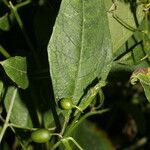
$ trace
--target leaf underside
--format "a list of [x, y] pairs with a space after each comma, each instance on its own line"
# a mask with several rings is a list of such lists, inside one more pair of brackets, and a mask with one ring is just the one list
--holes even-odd
[[103, 0], [93, 0], [95, 1], [87, 0], [63, 0], [61, 4], [60, 11], [56, 20], [53, 31], [50, 41], [48, 45], [48, 54], [50, 67], [50, 71], [53, 84], [54, 92], [56, 100], [67, 97], [72, 97], [76, 103], [78, 102], [88, 85], [92, 83], [93, 80], [102, 78], [104, 81], [110, 69], [110, 65], [112, 57], [111, 43], [109, 30], [107, 16], [107, 12], [106, 12]]
[[[18, 125], [22, 127], [32, 127], [32, 122], [30, 117], [29, 112], [26, 105], [22, 100], [20, 96], [20, 94], [18, 91], [15, 98], [15, 100], [11, 114], [10, 119], [11, 123]], [[7, 112], [8, 110], [10, 105], [10, 101], [12, 97], [13, 93], [15, 89], [14, 87], [9, 87], [7, 90], [6, 97], [5, 95], [4, 103], [6, 110]]]

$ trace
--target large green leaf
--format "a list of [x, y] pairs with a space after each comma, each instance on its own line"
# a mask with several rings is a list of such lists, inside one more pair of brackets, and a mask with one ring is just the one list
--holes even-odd
[[93, 80], [101, 78], [105, 79], [110, 69], [110, 65], [112, 57], [111, 42], [108, 24], [107, 15], [104, 4], [103, 0], [93, 0], [95, 1], [87, 0], [62, 0], [60, 9], [53, 31], [48, 47], [48, 52], [50, 67], [50, 71], [52, 79], [54, 91], [56, 99], [59, 99], [65, 97], [72, 97], [76, 103], [80, 99], [88, 85], [92, 83]]
[[[75, 138], [75, 139], [80, 145], [84, 150], [115, 150], [115, 149], [112, 144], [110, 140], [107, 136], [105, 132], [97, 128], [96, 127], [95, 125], [87, 121], [83, 121], [78, 127], [75, 131], [72, 136]], [[74, 147], [73, 148], [74, 150], [78, 150]]]
[[[144, 5], [137, 5], [137, 2], [134, 6], [133, 3], [135, 3], [135, 1], [131, 2], [133, 4], [131, 4], [128, 2], [124, 3], [126, 2], [122, 0], [122, 1], [120, 0], [115, 3], [117, 7], [115, 8], [114, 4], [113, 4], [112, 0], [105, 0], [105, 4], [107, 7], [108, 15], [109, 25], [111, 36], [113, 49], [113, 53], [117, 53], [117, 51], [127, 40], [133, 33], [135, 31], [133, 30], [137, 28], [137, 22], [139, 25], [144, 17], [143, 6]], [[114, 13], [115, 17], [113, 15]]]
[[[10, 119], [11, 123], [15, 124], [22, 127], [32, 127], [32, 122], [30, 117], [29, 112], [26, 105], [22, 100], [19, 92], [17, 92], [15, 99], [15, 100], [11, 114]], [[10, 101], [14, 92], [15, 88], [13, 87], [9, 87], [6, 94], [4, 101], [5, 107], [8, 112], [8, 110], [10, 105]]]
[[0, 63], [3, 67], [6, 73], [12, 80], [13, 81], [19, 86], [17, 87], [23, 88], [21, 89], [25, 89], [27, 88], [29, 83], [28, 84], [27, 69], [27, 64], [26, 59], [25, 57], [15, 56], [17, 57], [12, 57], [4, 61], [0, 62]]

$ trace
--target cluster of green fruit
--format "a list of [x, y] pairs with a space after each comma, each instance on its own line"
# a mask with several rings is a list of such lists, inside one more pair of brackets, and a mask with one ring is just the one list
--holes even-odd
[[[31, 138], [33, 142], [40, 143], [45, 143], [49, 141], [51, 136], [50, 131], [47, 129], [38, 129], [34, 131], [31, 133]], [[59, 105], [61, 109], [66, 110], [70, 110], [75, 107], [77, 107], [73, 105], [73, 102], [71, 98], [64, 98], [65, 99], [61, 99], [59, 102]]]

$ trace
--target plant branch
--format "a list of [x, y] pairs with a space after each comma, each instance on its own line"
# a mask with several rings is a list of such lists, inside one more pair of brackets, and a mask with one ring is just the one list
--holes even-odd
[[59, 148], [57, 147], [61, 144], [61, 140], [60, 140], [55, 144], [54, 144], [52, 148], [51, 149], [51, 150], [55, 150], [57, 148]]
[[10, 101], [10, 105], [7, 113], [6, 119], [1, 132], [0, 137], [0, 144], [1, 142], [3, 137], [6, 130], [9, 125], [9, 121], [11, 114], [12, 110], [15, 100], [16, 95], [18, 90], [18, 88], [15, 88], [11, 99]]
[[16, 136], [16, 137], [18, 140], [22, 148], [22, 150], [26, 150], [27, 149], [25, 145], [23, 143], [22, 139], [20, 139], [20, 138], [17, 134], [15, 130], [11, 125], [10, 127], [12, 131], [13, 131]]
[[6, 58], [7, 58], [11, 57], [9, 53], [0, 45], [0, 53]]
[[71, 141], [77, 146], [79, 150], [83, 150], [83, 148], [71, 137], [66, 138]]
[[7, 6], [11, 9], [15, 16], [17, 22], [21, 30], [26, 41], [28, 45], [28, 47], [29, 47], [33, 54], [34, 59], [38, 67], [40, 67], [41, 66], [38, 60], [38, 58], [36, 53], [34, 49], [34, 46], [32, 44], [32, 42], [31, 42], [29, 37], [25, 29], [24, 25], [18, 12], [16, 7], [13, 5], [11, 1], [9, 1], [9, 6]]
[[26, 5], [30, 4], [31, 2], [31, 0], [27, 0], [25, 1], [20, 3], [15, 6], [17, 9]]
[[72, 150], [72, 149], [69, 143], [68, 139], [62, 139], [62, 142], [65, 147], [66, 150]]
[[26, 130], [30, 130], [33, 131], [39, 129], [37, 128], [31, 128], [25, 127], [11, 123], [9, 123], [8, 126], [11, 127], [22, 129]]
[[76, 119], [79, 119], [75, 117], [75, 118], [69, 127], [64, 135], [64, 137], [65, 137], [69, 136], [74, 129], [84, 120], [89, 117], [93, 115], [105, 113], [106, 112], [110, 110], [108, 109], [102, 109], [104, 110], [90, 112], [86, 114], [78, 120]]
[[64, 132], [69, 121], [70, 112], [69, 115], [68, 113], [66, 117], [65, 115], [65, 120], [60, 133], [62, 136]]

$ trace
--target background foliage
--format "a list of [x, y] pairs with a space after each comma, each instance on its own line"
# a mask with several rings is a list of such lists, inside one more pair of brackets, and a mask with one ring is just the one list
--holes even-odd
[[[10, 1], [4, 0], [0, 0], [0, 149], [4, 150], [13, 149], [25, 149], [29, 150], [38, 149], [50, 149], [54, 148], [55, 144], [60, 142], [60, 149], [77, 149], [77, 145], [70, 143], [75, 143], [74, 140], [84, 149], [107, 150], [121, 149], [122, 150], [149, 149], [149, 121], [150, 105], [146, 99], [150, 100], [149, 89], [150, 84], [149, 75], [149, 56], [150, 52], [149, 21], [149, 8], [150, 4], [149, 0], [120, 0], [116, 1], [106, 0], [61, 0], [63, 1], [55, 0], [14, 0]], [[50, 141], [45, 144], [38, 144], [33, 142], [30, 137], [32, 131], [38, 128], [46, 128], [50, 130], [52, 135]], [[58, 104], [60, 99], [70, 97], [73, 99], [73, 103], [79, 108], [71, 111], [67, 111], [60, 109]], [[56, 138], [58, 134], [63, 137], [62, 139]], [[74, 138], [68, 142], [67, 137]], [[90, 116], [88, 120], [83, 119]], [[80, 121], [77, 125], [75, 121]]]

